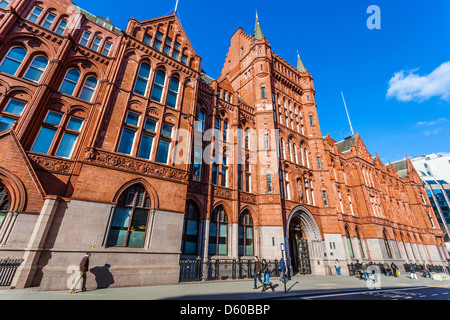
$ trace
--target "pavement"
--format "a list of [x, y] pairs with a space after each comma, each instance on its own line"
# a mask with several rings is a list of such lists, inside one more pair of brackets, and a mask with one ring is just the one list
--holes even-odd
[[270, 278], [275, 289], [274, 293], [269, 287], [268, 291], [262, 292], [260, 283], [258, 289], [253, 289], [253, 280], [236, 280], [208, 282], [183, 283], [172, 285], [137, 287], [97, 289], [88, 287], [88, 291], [70, 294], [69, 290], [59, 291], [42, 291], [37, 288], [15, 289], [8, 289], [4, 288], [0, 290], [0, 300], [165, 300], [179, 300], [200, 301], [213, 300], [217, 301], [224, 300], [280, 300], [322, 295], [333, 293], [363, 292], [381, 290], [424, 287], [439, 287], [450, 288], [450, 280], [439, 281], [419, 276], [417, 280], [410, 278], [408, 274], [397, 277], [389, 277], [379, 274], [379, 283], [372, 283], [372, 281], [366, 281], [350, 276], [314, 276], [297, 275], [286, 283], [286, 291], [283, 283], [277, 278]]

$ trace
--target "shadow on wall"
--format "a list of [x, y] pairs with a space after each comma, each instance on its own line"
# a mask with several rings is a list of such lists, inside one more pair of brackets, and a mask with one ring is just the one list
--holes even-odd
[[106, 264], [103, 266], [98, 266], [90, 269], [89, 271], [95, 276], [95, 280], [97, 284], [97, 289], [101, 289], [108, 288], [113, 284], [114, 284], [114, 279], [112, 274], [109, 269], [110, 269], [111, 265], [110, 264]]

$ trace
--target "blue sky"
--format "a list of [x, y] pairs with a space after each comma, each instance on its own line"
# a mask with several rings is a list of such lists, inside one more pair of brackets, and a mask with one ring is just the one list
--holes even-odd
[[[349, 135], [350, 131], [340, 91], [344, 93], [354, 130], [358, 131], [369, 150], [374, 156], [376, 151], [384, 163], [403, 159], [406, 154], [410, 157], [439, 152], [450, 152], [450, 25], [447, 20], [450, 15], [450, 0], [421, 1], [417, 0], [357, 0], [275, 1], [257, 0], [243, 1], [179, 0], [178, 16], [195, 50], [203, 58], [202, 67], [211, 77], [218, 78], [229, 46], [230, 37], [241, 26], [247, 33], [253, 34], [256, 9], [263, 30], [274, 52], [295, 66], [297, 49], [300, 53], [303, 61], [314, 78], [319, 118], [323, 136], [328, 131], [334, 139], [339, 140]], [[109, 18], [118, 28], [125, 29], [129, 18], [144, 20], [172, 13], [177, 0], [146, 1], [126, 0], [126, 7], [121, 0], [76, 0], [76, 4], [93, 14]], [[370, 30], [367, 26], [367, 21], [372, 15], [366, 12], [370, 5], [378, 5], [381, 13], [381, 29]]]

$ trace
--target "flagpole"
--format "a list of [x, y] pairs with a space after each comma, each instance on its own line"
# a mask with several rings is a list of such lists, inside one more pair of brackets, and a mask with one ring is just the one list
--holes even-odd
[[174, 14], [176, 14], [178, 6], [179, 0], [177, 0], [176, 2], [175, 11], [174, 9]]
[[352, 135], [353, 137], [354, 135], [354, 133], [350, 118], [347, 107], [346, 102], [342, 91], [341, 93], [343, 100], [347, 115], [350, 126], [351, 131]]

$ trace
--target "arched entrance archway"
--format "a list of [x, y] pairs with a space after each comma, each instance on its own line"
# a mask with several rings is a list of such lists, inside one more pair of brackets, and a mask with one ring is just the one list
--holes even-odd
[[322, 241], [319, 228], [311, 213], [304, 206], [298, 206], [292, 210], [286, 226], [287, 246], [287, 259], [289, 259], [294, 273], [309, 274], [313, 273], [313, 267], [311, 261], [312, 257], [321, 257], [321, 251]]

